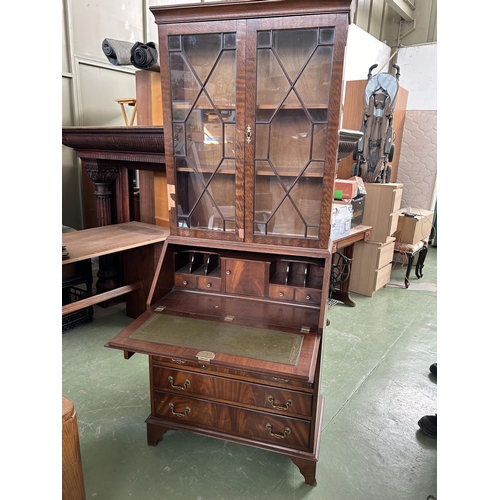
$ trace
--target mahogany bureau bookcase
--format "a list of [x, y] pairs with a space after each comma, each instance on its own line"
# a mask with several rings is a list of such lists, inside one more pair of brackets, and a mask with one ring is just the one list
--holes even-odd
[[337, 164], [344, 53], [351, 14], [350, 0], [253, 0], [151, 7], [158, 26], [170, 233], [164, 245], [147, 302], [147, 310], [105, 345], [124, 351], [126, 359], [136, 352], [149, 356], [151, 412], [146, 421], [148, 444], [155, 446], [168, 430], [183, 430], [264, 449], [288, 456], [298, 466], [307, 484], [315, 485], [324, 399], [320, 392], [322, 357], [333, 245], [329, 237], [332, 201]]

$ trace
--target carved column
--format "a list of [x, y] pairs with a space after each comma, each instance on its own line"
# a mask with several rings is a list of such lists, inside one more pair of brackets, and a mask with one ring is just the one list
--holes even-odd
[[[112, 192], [111, 188], [121, 170], [117, 162], [97, 160], [85, 160], [84, 167], [91, 180], [93, 181], [96, 188], [95, 194], [97, 199], [97, 218], [99, 227], [112, 224], [112, 213], [111, 204]], [[98, 280], [96, 284], [97, 294], [114, 289], [118, 287], [117, 276], [117, 272], [115, 268], [113, 255], [99, 256], [99, 270], [97, 274]], [[104, 307], [112, 304], [108, 301], [100, 304]]]
[[97, 209], [98, 225], [101, 226], [112, 224], [111, 196], [112, 192], [111, 188], [120, 171], [120, 167], [115, 162], [111, 162], [99, 160], [89, 160], [85, 159], [84, 167], [91, 180], [93, 181], [96, 188], [95, 194], [97, 199]]

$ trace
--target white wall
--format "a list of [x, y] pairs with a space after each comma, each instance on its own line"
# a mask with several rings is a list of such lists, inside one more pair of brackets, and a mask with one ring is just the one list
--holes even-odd
[[400, 85], [409, 91], [407, 109], [410, 110], [437, 110], [437, 44], [428, 44], [409, 47], [401, 48], [398, 54], [398, 63], [401, 73], [400, 80]]
[[404, 184], [402, 206], [429, 210], [433, 210], [437, 197], [437, 165], [438, 161], [437, 106], [437, 43], [401, 48], [398, 54], [398, 63], [401, 72], [400, 85], [409, 91], [404, 131], [399, 163], [398, 180]]
[[344, 76], [344, 81], [359, 80], [367, 79], [368, 70], [376, 62], [379, 66], [374, 70], [374, 74], [383, 71], [388, 71], [386, 63], [389, 59], [391, 50], [389, 46], [378, 40], [364, 30], [353, 24], [349, 26], [345, 57]]

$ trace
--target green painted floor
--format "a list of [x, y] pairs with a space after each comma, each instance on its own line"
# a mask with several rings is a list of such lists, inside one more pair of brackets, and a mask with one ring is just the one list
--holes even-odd
[[149, 416], [150, 406], [147, 356], [137, 354], [125, 361], [122, 352], [106, 348], [104, 344], [130, 323], [122, 304], [108, 308], [95, 307], [94, 321], [62, 334], [62, 393], [73, 402], [76, 409], [87, 500], [163, 499], [202, 500], [285, 500], [298, 499], [359, 500], [426, 500], [429, 495], [437, 496], [437, 440], [428, 437], [419, 430], [417, 422], [422, 415], [437, 413], [437, 380], [429, 372], [429, 365], [437, 360], [437, 248], [430, 246], [421, 280], [412, 273], [410, 288], [404, 289], [402, 267], [393, 268], [390, 284], [371, 298], [352, 293], [355, 308], [337, 304], [329, 308], [330, 326], [326, 330], [322, 385], [325, 402], [316, 487], [306, 485], [297, 467], [287, 458], [274, 453], [178, 431], [167, 433], [156, 447], [147, 446], [145, 419]]

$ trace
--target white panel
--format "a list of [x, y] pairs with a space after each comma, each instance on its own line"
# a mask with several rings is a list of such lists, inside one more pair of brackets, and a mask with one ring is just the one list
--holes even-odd
[[382, 69], [382, 65], [386, 63], [390, 57], [390, 47], [375, 38], [371, 35], [352, 23], [349, 27], [346, 49], [344, 76], [344, 81], [359, 80], [366, 79], [370, 66], [376, 63], [380, 65], [374, 72], [387, 71], [387, 67]]
[[67, 74], [70, 70], [69, 59], [69, 49], [68, 45], [66, 25], [67, 21], [64, 2], [62, 2], [62, 13], [61, 17], [62, 25], [62, 49], [61, 53], [62, 57], [62, 72]]
[[402, 141], [398, 172], [398, 182], [404, 183], [403, 192], [402, 208], [422, 208], [428, 210], [433, 210], [437, 171], [437, 111], [421, 111], [411, 110], [406, 112], [405, 127]]
[[407, 110], [437, 110], [437, 44], [426, 44], [417, 46], [402, 48], [398, 54], [398, 63], [401, 72], [400, 81], [400, 85], [409, 91]]
[[[61, 144], [62, 152], [61, 156], [62, 166], [62, 223], [76, 229], [81, 229], [82, 221], [82, 215], [80, 197], [80, 192], [79, 163], [76, 157], [74, 150]], [[62, 78], [62, 126], [69, 126], [73, 125], [71, 113], [71, 78]]]
[[74, 52], [76, 56], [83, 56], [104, 61], [108, 61], [102, 50], [102, 42], [106, 37], [131, 42], [143, 41], [143, 2], [135, 0], [105, 1], [105, 2], [71, 0], [72, 8], [72, 21]]
[[[135, 97], [135, 74], [117, 70], [98, 67], [80, 63], [78, 66], [78, 70], [80, 85], [81, 115], [81, 125], [86, 126], [109, 126], [116, 125], [121, 126], [125, 125], [120, 106], [115, 100], [119, 98], [126, 98]], [[130, 112], [127, 108], [129, 115], [130, 117]]]
[[[158, 27], [154, 20], [154, 16], [149, 9], [149, 7], [163, 5], [177, 5], [186, 4], [201, 3], [201, 0], [147, 0], [148, 7], [146, 16], [147, 24], [147, 35], [148, 41], [152, 41], [158, 44]], [[204, 4], [210, 1], [221, 1], [219, 0], [205, 0]]]

